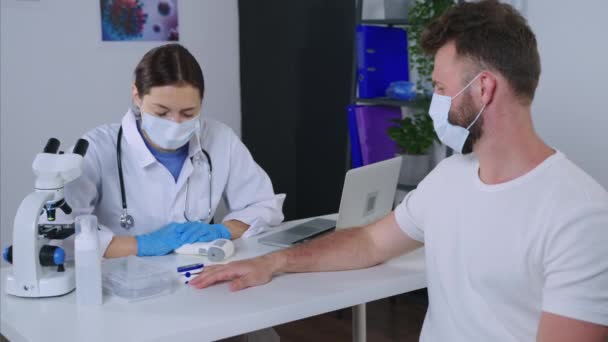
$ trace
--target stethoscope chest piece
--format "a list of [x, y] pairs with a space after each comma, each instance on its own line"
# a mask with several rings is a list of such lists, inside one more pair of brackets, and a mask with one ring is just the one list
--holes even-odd
[[[122, 125], [118, 132], [116, 148], [117, 162], [122, 208], [122, 213], [119, 218], [121, 227], [128, 230], [134, 226], [134, 218], [127, 212], [127, 203], [123, 173], [122, 164], [122, 155], [121, 144], [123, 132]], [[211, 217], [212, 209], [212, 196], [211, 192], [212, 188], [212, 166], [211, 159], [207, 151], [201, 147], [201, 151], [208, 161], [209, 185], [209, 209], [207, 214], [207, 218]], [[184, 212], [184, 218], [188, 221], [193, 221], [187, 216], [186, 212], [188, 209], [188, 199], [190, 183], [188, 179]], [[198, 220], [202, 222], [202, 219]]]
[[122, 228], [129, 229], [133, 227], [134, 225], [134, 218], [130, 215], [128, 214], [126, 210], [123, 210], [123, 212], [120, 217], [120, 224]]

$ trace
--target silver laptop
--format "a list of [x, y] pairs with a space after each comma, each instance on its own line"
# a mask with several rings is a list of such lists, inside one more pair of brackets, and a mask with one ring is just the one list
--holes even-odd
[[337, 221], [319, 218], [308, 221], [285, 230], [261, 237], [258, 241], [263, 244], [282, 247], [286, 247], [306, 241], [337, 228], [346, 228], [362, 226], [377, 221], [391, 212], [394, 199], [401, 165], [401, 157], [395, 158], [349, 170], [346, 174]]

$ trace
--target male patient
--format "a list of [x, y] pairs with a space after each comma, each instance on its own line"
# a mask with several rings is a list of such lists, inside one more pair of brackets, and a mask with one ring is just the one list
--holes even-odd
[[563, 154], [544, 143], [534, 130], [531, 118], [531, 105], [541, 70], [536, 38], [523, 17], [510, 6], [493, 0], [474, 3], [466, 2], [454, 6], [427, 28], [422, 37], [422, 47], [435, 58], [433, 74], [434, 93], [430, 111], [439, 139], [459, 153], [441, 162], [392, 213], [378, 222], [365, 227], [338, 231], [318, 240], [257, 258], [209, 268], [190, 283], [193, 287], [202, 288], [228, 280], [233, 291], [270, 282], [273, 274], [284, 272], [330, 271], [370, 267], [424, 245], [430, 303], [421, 335], [423, 341], [562, 341], [606, 341], [608, 331], [608, 193]]

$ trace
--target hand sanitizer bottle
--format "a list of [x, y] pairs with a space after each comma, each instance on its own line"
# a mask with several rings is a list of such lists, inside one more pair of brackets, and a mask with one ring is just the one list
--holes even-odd
[[78, 232], [75, 238], [75, 259], [76, 287], [77, 305], [98, 305], [102, 304], [102, 285], [101, 256], [99, 244], [97, 217], [93, 215], [82, 215], [75, 218], [76, 232]]

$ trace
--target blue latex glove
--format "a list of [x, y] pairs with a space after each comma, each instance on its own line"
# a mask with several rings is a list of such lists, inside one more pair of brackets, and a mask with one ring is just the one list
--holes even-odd
[[231, 239], [231, 234], [228, 228], [222, 224], [209, 224], [201, 222], [187, 222], [182, 224], [176, 229], [180, 234], [180, 241], [184, 244], [188, 244], [198, 242], [208, 242], [222, 238], [225, 239]]
[[171, 223], [153, 232], [136, 236], [137, 246], [137, 256], [156, 256], [165, 255], [180, 247], [183, 243], [180, 238], [181, 234], [178, 230], [181, 224], [179, 223]]

